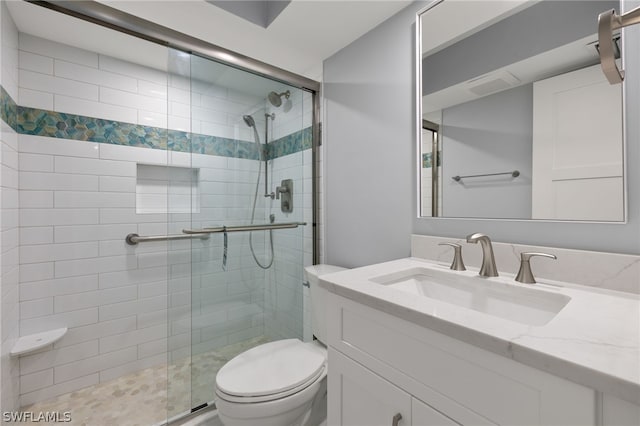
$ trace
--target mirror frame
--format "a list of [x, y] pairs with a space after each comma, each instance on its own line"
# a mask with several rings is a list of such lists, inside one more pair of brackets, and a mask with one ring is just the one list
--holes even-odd
[[[415, 104], [416, 117], [414, 121], [416, 139], [415, 144], [416, 154], [414, 166], [416, 188], [415, 193], [417, 208], [414, 212], [418, 219], [431, 220], [478, 221], [534, 223], [535, 222], [545, 223], [578, 224], [590, 224], [624, 225], [628, 223], [629, 217], [628, 186], [627, 120], [626, 79], [621, 82], [621, 87], [623, 104], [622, 109], [622, 149], [623, 157], [622, 161], [623, 189], [623, 220], [619, 221], [587, 220], [535, 219], [490, 218], [470, 217], [422, 216], [422, 208], [423, 204], [422, 195], [421, 169], [422, 165], [422, 98], [423, 85], [422, 78], [422, 16], [446, 0], [433, 0], [426, 6], [416, 11], [415, 30]], [[625, 31], [623, 27], [621, 34], [623, 45], [621, 60], [622, 69], [626, 69], [624, 42]], [[619, 0], [620, 8], [624, 9], [623, 0]], [[594, 17], [594, 28], [597, 32], [597, 21]]]

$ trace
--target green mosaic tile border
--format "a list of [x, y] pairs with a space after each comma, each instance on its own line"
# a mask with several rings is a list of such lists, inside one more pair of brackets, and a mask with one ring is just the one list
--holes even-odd
[[18, 106], [12, 98], [0, 84], [0, 118], [15, 131], [17, 132], [17, 124], [16, 119]]
[[308, 127], [301, 130], [271, 142], [267, 146], [267, 157], [270, 159], [276, 158], [298, 152], [312, 148], [312, 127]]
[[[432, 166], [432, 153], [430, 152], [428, 153], [423, 153], [422, 156], [422, 167], [425, 168], [431, 168]], [[439, 167], [441, 164], [441, 158], [442, 154], [440, 150], [438, 153], [437, 160], [437, 166]]]
[[252, 142], [153, 127], [34, 108], [18, 106], [0, 85], [0, 106], [3, 120], [17, 132], [23, 134], [101, 143], [185, 152], [190, 152], [236, 158], [253, 159], [267, 158], [272, 159], [311, 148], [312, 128], [306, 128], [269, 143], [265, 148]]

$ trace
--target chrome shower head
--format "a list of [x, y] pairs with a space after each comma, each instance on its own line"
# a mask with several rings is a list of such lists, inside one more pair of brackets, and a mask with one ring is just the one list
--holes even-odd
[[251, 115], [243, 115], [243, 119], [247, 126], [256, 128], [255, 127], [255, 121]]
[[282, 104], [282, 96], [283, 96], [287, 99], [289, 99], [290, 95], [290, 91], [288, 90], [285, 92], [283, 92], [279, 94], [273, 91], [268, 94], [268, 99], [271, 104], [276, 107], [280, 107]]

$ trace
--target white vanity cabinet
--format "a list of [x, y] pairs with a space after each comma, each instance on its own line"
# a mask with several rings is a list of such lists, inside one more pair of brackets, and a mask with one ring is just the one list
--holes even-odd
[[330, 349], [331, 367], [331, 379], [329, 383], [329, 404], [332, 408], [329, 413], [328, 425], [396, 426], [422, 425], [427, 426], [460, 426], [456, 422], [364, 367], [333, 349]]
[[399, 413], [402, 417], [398, 425], [535, 425], [592, 425], [623, 424], [636, 419], [632, 410], [626, 410], [627, 420], [612, 408], [612, 423], [608, 422], [606, 413], [607, 399], [594, 390], [530, 367], [394, 316], [331, 293], [328, 306], [329, 374], [328, 426], [375, 425], [393, 425], [393, 417]]
[[411, 411], [411, 395], [352, 360], [330, 348], [330, 379], [328, 383], [328, 404], [332, 407], [340, 407], [328, 413], [328, 425], [340, 425], [387, 426], [394, 424], [394, 417], [398, 416], [396, 423], [403, 426], [412, 424]]

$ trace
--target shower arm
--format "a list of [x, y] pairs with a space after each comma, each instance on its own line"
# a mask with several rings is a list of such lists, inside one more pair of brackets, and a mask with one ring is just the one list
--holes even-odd
[[615, 61], [615, 53], [613, 35], [614, 31], [628, 26], [640, 23], [640, 6], [630, 11], [621, 15], [617, 15], [614, 9], [601, 13], [598, 17], [598, 36], [599, 42], [598, 49], [602, 70], [610, 84], [616, 84], [621, 83], [624, 79], [624, 71], [619, 69]]

